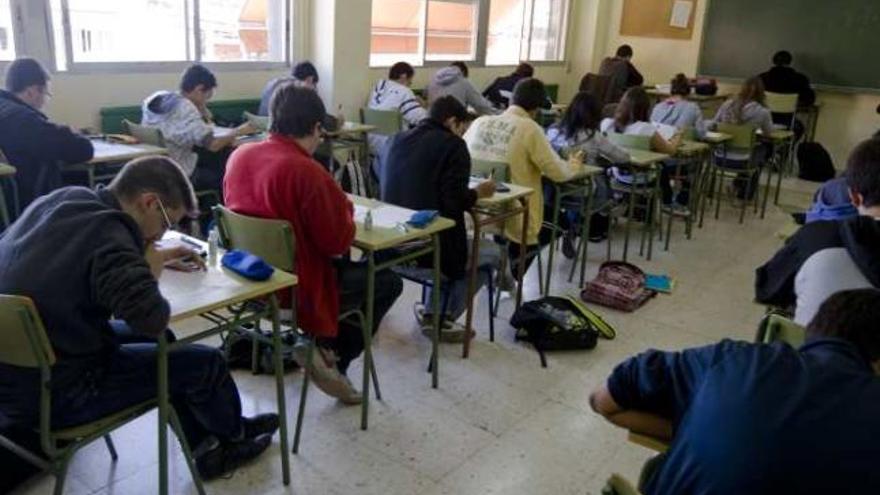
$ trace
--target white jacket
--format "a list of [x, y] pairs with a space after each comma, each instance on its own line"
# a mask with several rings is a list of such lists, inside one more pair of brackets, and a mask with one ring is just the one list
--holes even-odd
[[[394, 81], [384, 79], [377, 82], [371, 93], [368, 108], [376, 110], [394, 110], [399, 111], [406, 127], [413, 127], [428, 116], [428, 112], [422, 105], [410, 88]], [[372, 134], [369, 137], [371, 149], [374, 154], [379, 154], [388, 137]]]

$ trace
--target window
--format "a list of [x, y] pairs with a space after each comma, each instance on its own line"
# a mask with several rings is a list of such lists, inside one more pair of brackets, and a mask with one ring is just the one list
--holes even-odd
[[209, 62], [284, 62], [288, 58], [284, 34], [288, 0], [51, 0], [56, 56], [59, 68], [80, 63]]
[[479, 0], [373, 0], [371, 26], [371, 66], [388, 66], [399, 61], [405, 61], [419, 66], [425, 61], [471, 60], [476, 59], [476, 41]]
[[486, 55], [486, 65], [513, 65], [522, 60], [537, 61], [560, 61], [564, 59], [565, 30], [567, 25], [567, 16], [568, 4], [567, 0], [491, 0], [490, 5]]
[[10, 61], [15, 59], [15, 50], [10, 0], [0, 0], [0, 61]]

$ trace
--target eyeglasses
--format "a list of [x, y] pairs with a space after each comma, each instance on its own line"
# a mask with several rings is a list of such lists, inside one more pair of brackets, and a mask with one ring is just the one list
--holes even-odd
[[172, 230], [173, 226], [168, 215], [166, 210], [160, 198], [157, 196], [158, 205], [163, 217], [164, 227], [166, 231]]

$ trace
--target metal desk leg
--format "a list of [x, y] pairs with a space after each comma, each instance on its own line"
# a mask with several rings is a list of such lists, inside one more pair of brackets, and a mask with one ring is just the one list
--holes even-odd
[[167, 430], [169, 411], [168, 382], [168, 345], [163, 331], [158, 338], [158, 356], [157, 360], [158, 386], [157, 396], [158, 402], [158, 431], [159, 483], [159, 495], [168, 495], [168, 461]]
[[[276, 393], [279, 416], [280, 446], [281, 452], [282, 474], [283, 484], [286, 486], [290, 484], [290, 464], [288, 446], [288, 434], [287, 415], [282, 354], [281, 326], [279, 316], [277, 296], [273, 293], [269, 298], [269, 302], [272, 320], [273, 362], [276, 381]], [[294, 304], [292, 310], [295, 314], [296, 308]]]
[[520, 256], [518, 272], [519, 278], [517, 288], [516, 305], [515, 309], [519, 309], [522, 303], [522, 297], [526, 264], [526, 259], [528, 252], [528, 239], [529, 217], [529, 197], [526, 196], [520, 199], [523, 210], [523, 218], [520, 249]]
[[376, 272], [375, 259], [375, 253], [372, 251], [367, 251], [367, 258], [368, 267], [367, 276], [366, 299], [366, 311], [364, 324], [365, 328], [364, 335], [364, 357], [362, 379], [362, 391], [364, 391], [363, 398], [361, 416], [361, 430], [367, 430], [368, 426], [368, 422], [370, 374], [370, 369], [372, 365], [371, 343], [373, 333], [375, 286], [375, 276]]
[[470, 265], [468, 268], [468, 293], [465, 332], [463, 344], [462, 356], [465, 360], [469, 357], [470, 343], [472, 338], [473, 324], [474, 299], [476, 290], [476, 283], [477, 279], [480, 242], [481, 229], [479, 220], [476, 214], [472, 213], [473, 225], [473, 238], [471, 250]]
[[627, 259], [629, 240], [632, 219], [634, 215], [635, 205], [635, 181], [638, 174], [633, 174], [633, 180], [634, 182], [630, 189], [630, 194], [629, 209], [627, 213], [627, 220], [625, 226], [624, 238], [623, 259], [624, 263]]
[[[432, 371], [432, 388], [438, 388], [439, 382], [439, 373], [438, 369], [439, 361], [439, 343], [441, 319], [440, 291], [439, 289], [441, 282], [441, 271], [440, 266], [441, 258], [439, 233], [435, 233], [432, 237], [433, 249], [433, 277], [434, 289], [432, 292], [433, 319], [432, 323], [434, 331], [432, 337], [432, 361], [431, 365]], [[469, 340], [466, 335], [465, 342]]]
[[584, 283], [589, 243], [589, 239], [591, 231], [591, 221], [594, 192], [594, 187], [593, 178], [589, 177], [587, 183], [587, 196], [584, 202], [584, 208], [582, 212], [583, 223], [582, 227], [580, 247], [578, 251], [578, 258], [576, 258], [569, 275], [569, 282], [572, 281], [575, 268], [580, 260], [580, 272], [579, 287], [583, 287]]
[[559, 222], [559, 216], [561, 208], [561, 200], [562, 188], [560, 184], [553, 182], [554, 195], [554, 202], [552, 216], [551, 238], [548, 256], [546, 280], [542, 288], [541, 296], [547, 296], [549, 293], [554, 261], [554, 257], [557, 246], [558, 239], [557, 226]]

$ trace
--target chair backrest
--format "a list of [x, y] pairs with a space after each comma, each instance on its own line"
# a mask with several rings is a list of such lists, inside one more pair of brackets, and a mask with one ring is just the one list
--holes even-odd
[[494, 174], [495, 180], [499, 182], [509, 182], [509, 165], [504, 162], [500, 162], [485, 160], [471, 159], [471, 173], [475, 175], [481, 175], [488, 177]]
[[399, 111], [393, 110], [377, 110], [363, 107], [360, 111], [361, 123], [377, 127], [370, 133], [389, 136], [401, 132], [403, 125], [402, 117]]
[[730, 135], [731, 139], [726, 144], [725, 149], [731, 149], [751, 151], [755, 147], [757, 138], [756, 129], [754, 126], [746, 124], [739, 125], [723, 123], [718, 123], [717, 128], [718, 132]]
[[41, 319], [32, 300], [28, 297], [12, 295], [0, 295], [0, 363], [15, 366], [29, 368], [39, 368], [46, 372], [55, 363], [56, 359]]
[[164, 137], [158, 128], [134, 123], [124, 118], [123, 124], [128, 134], [132, 136], [142, 143], [161, 147], [165, 147]]
[[651, 136], [630, 135], [618, 133], [608, 133], [609, 140], [618, 146], [627, 148], [650, 151], [651, 149]]
[[758, 343], [784, 342], [796, 348], [801, 346], [805, 342], [806, 336], [806, 332], [804, 328], [788, 318], [776, 313], [769, 313], [761, 320], [756, 337]]
[[270, 123], [270, 117], [253, 114], [249, 112], [245, 111], [243, 114], [244, 119], [257, 129], [263, 132], [268, 131]]
[[771, 112], [776, 113], [793, 114], [797, 112], [798, 98], [798, 94], [783, 94], [781, 93], [765, 92], [765, 102], [767, 107]]
[[295, 241], [292, 227], [286, 220], [257, 218], [236, 213], [220, 205], [213, 208], [215, 218], [224, 247], [231, 249], [238, 249], [247, 251], [262, 258], [271, 265], [281, 270], [291, 273], [295, 271]]

